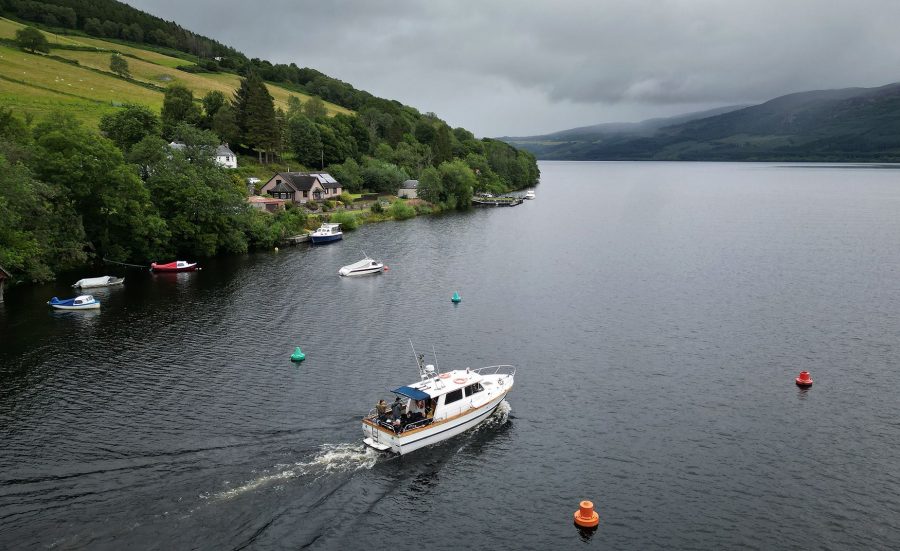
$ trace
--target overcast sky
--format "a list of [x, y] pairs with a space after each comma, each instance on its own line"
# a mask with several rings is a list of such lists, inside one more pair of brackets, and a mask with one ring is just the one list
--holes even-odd
[[125, 0], [133, 6], [230, 45], [252, 57], [311, 67], [382, 97], [396, 99], [423, 112], [433, 111], [452, 126], [462, 126], [481, 136], [540, 134], [595, 123], [632, 121], [726, 105], [758, 102], [796, 91], [855, 86], [875, 86], [900, 80], [900, 0], [395, 0], [239, 0]]

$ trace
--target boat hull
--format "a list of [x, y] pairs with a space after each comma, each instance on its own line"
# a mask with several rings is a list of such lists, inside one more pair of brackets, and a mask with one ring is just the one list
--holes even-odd
[[480, 407], [469, 411], [452, 420], [439, 422], [429, 426], [406, 433], [396, 434], [368, 420], [363, 420], [364, 443], [376, 449], [383, 451], [391, 451], [400, 455], [404, 455], [422, 448], [456, 436], [476, 426], [490, 417], [508, 394], [508, 390]]
[[378, 266], [369, 268], [353, 270], [347, 270], [343, 268], [339, 271], [339, 275], [347, 277], [366, 275], [379, 273], [383, 272], [383, 266]]
[[343, 239], [341, 234], [333, 235], [318, 235], [310, 234], [310, 241], [315, 244], [326, 243], [336, 241]]
[[74, 306], [62, 305], [58, 305], [50, 304], [51, 307], [58, 310], [83, 310], [100, 309], [100, 302], [96, 302], [94, 303]]
[[71, 286], [74, 288], [78, 288], [82, 289], [120, 285], [124, 283], [124, 278], [120, 278], [109, 276], [102, 276], [104, 277], [92, 278], [86, 278], [78, 281]]
[[179, 267], [166, 264], [167, 265], [159, 265], [154, 262], [151, 266], [151, 270], [155, 272], [167, 272], [171, 273], [178, 272], [188, 272], [197, 270], [197, 263], [193, 263], [186, 266]]

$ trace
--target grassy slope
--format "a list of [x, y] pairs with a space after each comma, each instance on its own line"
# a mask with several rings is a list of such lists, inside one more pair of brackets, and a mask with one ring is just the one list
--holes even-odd
[[[179, 65], [191, 65], [189, 61], [134, 47], [92, 38], [46, 34], [52, 46], [58, 44], [89, 46], [107, 50], [102, 52], [94, 52], [54, 49], [52, 55], [79, 61], [78, 66], [39, 55], [28, 54], [15, 49], [0, 46], [0, 105], [9, 106], [18, 111], [29, 112], [39, 118], [56, 109], [68, 110], [85, 122], [96, 125], [103, 114], [113, 111], [118, 103], [129, 102], [143, 104], [157, 110], [162, 107], [163, 93], [117, 77], [109, 71], [110, 52], [118, 51], [133, 57], [127, 57], [130, 71], [136, 81], [163, 87], [172, 82], [179, 82], [190, 88], [198, 98], [212, 90], [219, 90], [229, 97], [239, 84], [239, 77], [232, 74], [193, 74], [174, 69]], [[267, 84], [277, 106], [286, 109], [288, 96], [294, 95], [304, 102], [309, 96], [288, 90], [277, 85]], [[23, 25], [0, 17], [0, 37], [11, 38]], [[352, 112], [342, 107], [326, 103], [329, 114]]]

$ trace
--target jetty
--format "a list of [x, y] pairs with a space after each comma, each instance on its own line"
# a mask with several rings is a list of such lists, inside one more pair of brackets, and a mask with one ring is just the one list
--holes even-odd
[[286, 237], [281, 240], [281, 244], [286, 245], [298, 245], [299, 243], [308, 242], [310, 239], [309, 234], [301, 234], [293, 236]]

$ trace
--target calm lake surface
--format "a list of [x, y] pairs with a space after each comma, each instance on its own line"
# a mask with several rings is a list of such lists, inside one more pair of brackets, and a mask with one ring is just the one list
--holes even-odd
[[[100, 312], [54, 313], [44, 303], [52, 296], [71, 296], [71, 277], [54, 285], [8, 290], [0, 316], [0, 549], [362, 549], [579, 549], [897, 549], [900, 544], [900, 178], [898, 170], [757, 164], [544, 162], [536, 200], [517, 206], [365, 226], [334, 245], [292, 248], [206, 262], [198, 274], [154, 275], [135, 269], [108, 269], [127, 278], [123, 288], [94, 291], [104, 303]], [[361, 445], [360, 417], [391, 389], [418, 378], [409, 339], [421, 353], [436, 350], [440, 369], [508, 363], [519, 368], [507, 408], [473, 432], [401, 458], [376, 454]], [[342, 280], [335, 272], [364, 251], [390, 266], [384, 275]], [[574, 529], [571, 516], [583, 498], [595, 501], [601, 526], [590, 538]], [[806, 392], [792, 383], [800, 370], [809, 370], [816, 384]], [[288, 361], [297, 344], [308, 354], [301, 366]], [[464, 298], [456, 307], [448, 300], [455, 290]]]

